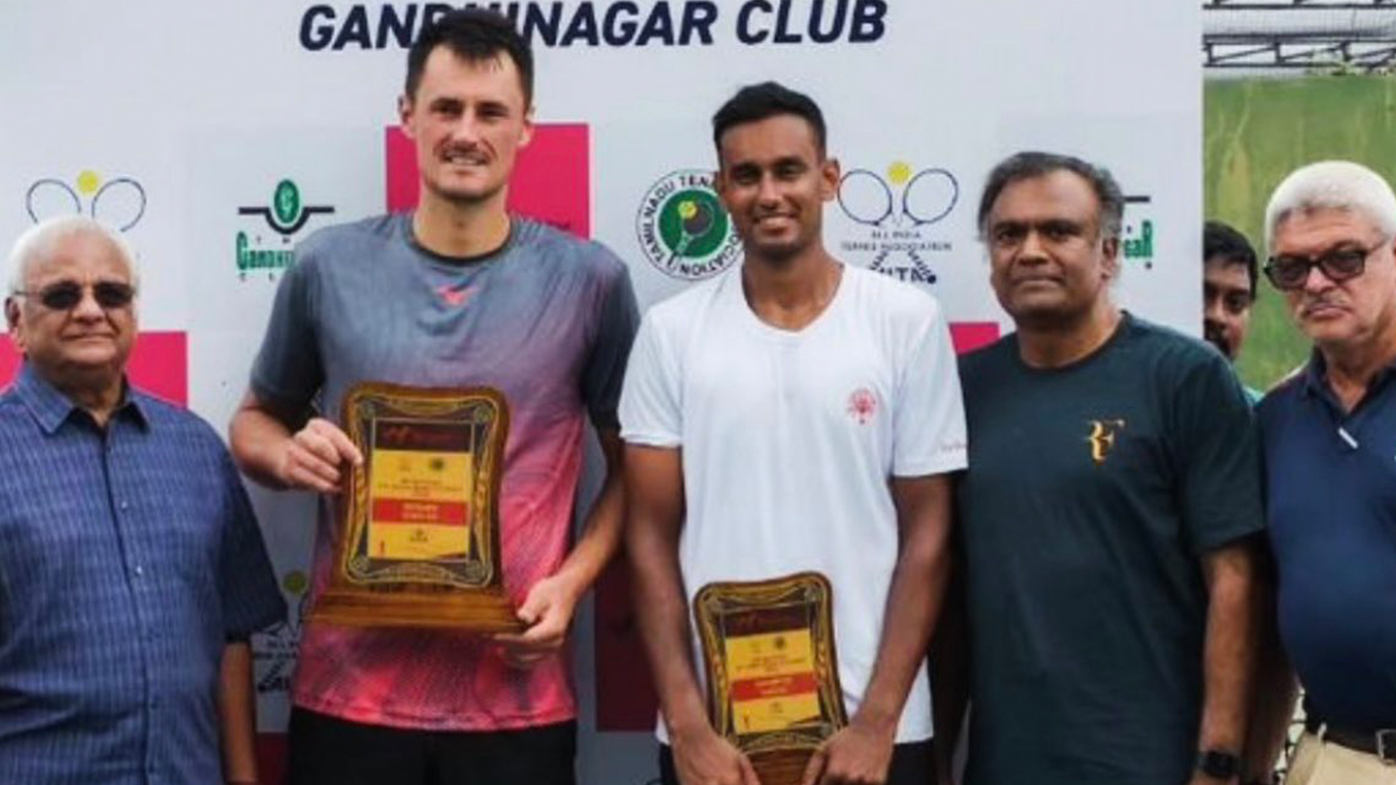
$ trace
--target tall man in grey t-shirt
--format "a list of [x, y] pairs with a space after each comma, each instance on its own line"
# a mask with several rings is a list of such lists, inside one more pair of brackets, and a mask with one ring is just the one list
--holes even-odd
[[[1124, 197], [1108, 172], [1073, 157], [1025, 152], [1005, 160], [989, 175], [978, 220], [990, 257], [992, 287], [1018, 330], [961, 361], [969, 437], [969, 468], [956, 490], [965, 566], [971, 666], [968, 781], [974, 785], [1168, 785], [1235, 782], [1238, 771], [1252, 652], [1253, 535], [1262, 525], [1257, 447], [1250, 405], [1224, 358], [1199, 342], [1122, 312], [1109, 291], [1119, 272], [1119, 234]], [[953, 739], [962, 705], [939, 707], [937, 739]]]
[[[506, 212], [506, 187], [516, 155], [531, 136], [532, 59], [526, 44], [505, 17], [470, 9], [446, 14], [424, 29], [409, 53], [406, 88], [399, 104], [404, 131], [416, 142], [422, 200], [414, 213], [379, 217], [318, 232], [306, 241], [282, 283], [247, 398], [231, 425], [234, 454], [245, 471], [270, 486], [337, 493], [347, 466], [364, 460], [337, 424], [343, 393], [361, 380], [447, 388], [490, 387], [508, 402], [509, 426], [498, 505], [504, 586], [527, 630], [491, 639], [441, 631], [335, 627], [311, 622], [304, 632], [292, 693], [289, 766], [292, 783], [524, 782], [548, 785], [573, 783], [576, 708], [563, 646], [575, 606], [617, 547], [621, 512], [616, 405], [638, 313], [625, 266], [608, 250]], [[596, 427], [608, 466], [604, 488], [575, 547], [568, 547], [587, 416]], [[318, 597], [331, 571], [332, 524], [328, 497], [322, 500], [311, 599]]]

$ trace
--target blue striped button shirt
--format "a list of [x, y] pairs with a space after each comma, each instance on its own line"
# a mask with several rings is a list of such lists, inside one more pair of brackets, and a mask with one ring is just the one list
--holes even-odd
[[19, 785], [187, 783], [201, 785], [221, 782], [216, 697], [219, 664], [224, 645], [284, 617], [285, 607], [244, 489], [224, 446], [213, 430], [195, 415], [132, 390], [104, 429], [25, 365], [12, 388], [0, 396], [0, 783]]

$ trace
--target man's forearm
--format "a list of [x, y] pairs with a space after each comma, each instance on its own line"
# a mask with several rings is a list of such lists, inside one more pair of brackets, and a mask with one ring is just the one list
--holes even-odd
[[941, 612], [935, 627], [929, 653], [933, 710], [934, 750], [937, 775], [944, 783], [952, 771], [955, 748], [963, 725], [969, 692], [969, 650], [966, 600], [962, 570], [953, 564]]
[[250, 478], [262, 485], [280, 491], [288, 486], [278, 478], [279, 463], [285, 450], [285, 443], [291, 438], [292, 432], [287, 424], [259, 406], [249, 392], [232, 419], [229, 428], [230, 450], [238, 467]]
[[221, 662], [217, 702], [219, 718], [224, 780], [228, 783], [256, 783], [258, 779], [255, 745], [255, 701], [252, 678], [252, 657], [249, 644], [245, 641], [229, 642], [224, 648]]
[[1245, 739], [1252, 672], [1255, 660], [1256, 628], [1256, 602], [1253, 553], [1249, 544], [1244, 543], [1226, 547], [1208, 558], [1209, 601], [1204, 654], [1205, 697], [1198, 740], [1199, 750], [1221, 750], [1239, 754]]
[[1270, 782], [1284, 749], [1290, 726], [1293, 721], [1298, 685], [1287, 659], [1280, 649], [1263, 648], [1258, 660], [1243, 760], [1243, 782]]
[[[901, 532], [901, 543], [888, 594], [881, 638], [870, 681], [855, 719], [881, 725], [897, 723], [912, 683], [925, 659], [928, 644], [943, 601], [949, 570], [949, 483], [944, 477], [916, 480], [893, 480], [897, 494]], [[908, 492], [908, 482], [932, 483]]]
[[660, 701], [663, 718], [671, 734], [681, 733], [684, 728], [708, 721], [704, 700], [699, 689], [690, 644], [691, 631], [677, 557], [677, 544], [642, 520], [637, 520], [632, 511], [632, 520], [627, 528], [626, 545], [630, 558], [635, 612]]
[[896, 722], [899, 718], [910, 688], [925, 658], [929, 639], [942, 603], [948, 555], [942, 550], [932, 554], [903, 553], [899, 558], [889, 591], [882, 636], [872, 676], [858, 714], [875, 722]]
[[598, 432], [608, 471], [602, 489], [586, 518], [581, 536], [558, 571], [558, 575], [567, 579], [579, 598], [595, 582], [617, 551], [621, 540], [625, 512], [621, 458], [621, 447], [618, 435], [612, 432]]
[[1244, 749], [1243, 782], [1259, 781], [1269, 782], [1282, 751], [1293, 717], [1298, 685], [1279, 636], [1277, 606], [1277, 581], [1272, 558], [1266, 553], [1259, 558], [1256, 586], [1258, 618], [1257, 653], [1249, 722]]

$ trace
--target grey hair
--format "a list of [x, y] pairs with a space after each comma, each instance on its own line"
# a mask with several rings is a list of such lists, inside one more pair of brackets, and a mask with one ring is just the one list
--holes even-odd
[[125, 263], [133, 287], [139, 289], [139, 271], [134, 252], [120, 233], [89, 217], [80, 215], [64, 215], [43, 221], [24, 231], [14, 243], [8, 258], [9, 280], [8, 294], [13, 296], [24, 291], [29, 273], [39, 263], [48, 259], [59, 240], [70, 236], [88, 233], [101, 236], [111, 243]]
[[1265, 215], [1265, 239], [1267, 248], [1272, 248], [1276, 230], [1280, 224], [1296, 212], [1324, 209], [1360, 212], [1374, 222], [1386, 240], [1396, 238], [1396, 197], [1389, 183], [1371, 169], [1351, 161], [1329, 160], [1309, 164], [1292, 172], [1277, 186], [1268, 203]]
[[1024, 151], [1015, 154], [997, 164], [988, 176], [982, 193], [977, 216], [977, 225], [982, 238], [987, 231], [989, 214], [1002, 191], [1009, 185], [1024, 180], [1039, 178], [1060, 171], [1068, 171], [1084, 179], [1091, 187], [1099, 202], [1099, 231], [1105, 239], [1118, 239], [1121, 235], [1125, 200], [1121, 188], [1108, 169], [1069, 155], [1037, 151]]

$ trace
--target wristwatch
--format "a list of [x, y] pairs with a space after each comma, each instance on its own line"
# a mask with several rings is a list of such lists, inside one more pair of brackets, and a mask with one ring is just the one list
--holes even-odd
[[1240, 768], [1240, 761], [1236, 754], [1224, 750], [1210, 749], [1199, 752], [1196, 761], [1196, 770], [1209, 777], [1226, 781], [1238, 776]]

